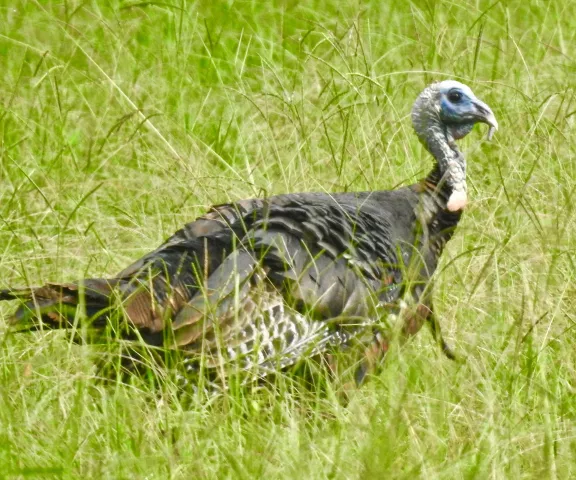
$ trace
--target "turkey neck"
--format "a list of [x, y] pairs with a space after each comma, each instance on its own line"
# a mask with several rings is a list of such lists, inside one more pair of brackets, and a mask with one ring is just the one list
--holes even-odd
[[459, 221], [466, 202], [466, 165], [465, 158], [456, 145], [454, 138], [461, 138], [467, 134], [470, 129], [471, 125], [446, 125], [441, 122], [437, 111], [433, 108], [423, 104], [426, 99], [424, 95], [415, 106], [412, 117], [415, 131], [421, 142], [434, 158], [435, 162], [431, 171], [419, 186], [418, 190], [423, 193], [420, 206], [421, 221], [427, 225], [430, 244], [437, 253], [441, 252], [445, 244], [450, 238]]
[[467, 190], [466, 179], [466, 162], [464, 156], [459, 150], [448, 129], [444, 127], [439, 123], [429, 127], [428, 132], [423, 144], [435, 159], [435, 163], [431, 171], [425, 181], [427, 190], [431, 190], [431, 193], [442, 196], [442, 202], [444, 207], [448, 206], [450, 200], [458, 197], [462, 198], [463, 204], [449, 209], [453, 211], [462, 209], [466, 201], [466, 194]]
[[[421, 220], [426, 226], [427, 235], [421, 240], [430, 247], [434, 254], [429, 261], [428, 269], [434, 270], [436, 261], [443, 249], [446, 243], [450, 240], [461, 217], [462, 211], [466, 203], [466, 164], [464, 156], [459, 150], [452, 135], [454, 129], [439, 122], [433, 122], [428, 119], [425, 137], [417, 131], [419, 138], [428, 151], [432, 154], [435, 160], [432, 170], [421, 183], [418, 189], [422, 194], [420, 205]], [[457, 137], [457, 130], [453, 135]]]
[[445, 140], [442, 141], [434, 140], [431, 145], [428, 143], [428, 149], [435, 159], [434, 165], [426, 178], [426, 188], [431, 193], [441, 196], [445, 207], [452, 195], [455, 193], [466, 195], [466, 160], [454, 142], [449, 143]]

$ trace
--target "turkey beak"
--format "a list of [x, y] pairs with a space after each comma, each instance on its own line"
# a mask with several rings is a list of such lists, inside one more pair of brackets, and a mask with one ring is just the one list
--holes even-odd
[[498, 123], [493, 112], [490, 107], [481, 101], [476, 99], [473, 103], [474, 104], [476, 120], [480, 122], [488, 124], [490, 128], [488, 129], [487, 139], [491, 142], [494, 132], [498, 130]]

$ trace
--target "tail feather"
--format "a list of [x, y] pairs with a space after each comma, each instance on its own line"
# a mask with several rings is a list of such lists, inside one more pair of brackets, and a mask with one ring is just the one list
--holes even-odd
[[0, 301], [5, 301], [16, 300], [25, 298], [30, 297], [33, 291], [40, 287], [32, 287], [28, 288], [4, 289], [0, 289]]
[[85, 304], [87, 317], [97, 317], [99, 312], [109, 307], [111, 295], [118, 281], [102, 279], [88, 279], [81, 282], [60, 284], [50, 283], [40, 287], [31, 287], [12, 289], [5, 289], [0, 291], [0, 300], [18, 300], [22, 302], [8, 320], [10, 324], [30, 323], [34, 324], [39, 318], [47, 327], [64, 328], [71, 325], [74, 320], [76, 309], [79, 304]]

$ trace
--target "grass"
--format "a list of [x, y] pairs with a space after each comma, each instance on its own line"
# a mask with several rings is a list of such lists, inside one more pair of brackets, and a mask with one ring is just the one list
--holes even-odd
[[[483, 1], [362, 1], [123, 2], [37, 1], [14, 0], [0, 7], [0, 275], [2, 287], [114, 274], [212, 204], [242, 198], [294, 191], [383, 189], [410, 182], [426, 173], [431, 163], [412, 133], [408, 113], [416, 94], [430, 81], [451, 77], [465, 82], [493, 108], [502, 127], [491, 144], [483, 141], [480, 127], [461, 144], [467, 156], [471, 204], [443, 259], [435, 297], [446, 335], [466, 361], [459, 364], [444, 359], [425, 330], [404, 347], [391, 350], [382, 374], [355, 393], [347, 407], [329, 398], [272, 390], [189, 404], [180, 403], [169, 380], [157, 391], [138, 383], [105, 385], [95, 380], [90, 348], [74, 346], [61, 334], [3, 336], [1, 352], [0, 427], [0, 472], [8, 478], [520, 478], [573, 478], [576, 474], [576, 289], [575, 191], [576, 185], [576, 23], [571, 0]], [[6, 316], [13, 306], [1, 305], [0, 315]]]

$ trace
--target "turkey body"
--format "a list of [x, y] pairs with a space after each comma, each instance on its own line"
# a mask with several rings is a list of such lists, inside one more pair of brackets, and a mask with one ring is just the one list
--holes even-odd
[[[27, 300], [16, 312], [13, 322], [41, 318], [46, 326], [72, 328], [78, 303], [83, 303], [93, 328], [104, 329], [114, 306], [121, 309], [128, 328], [122, 329], [125, 337], [139, 337], [149, 344], [182, 350], [188, 370], [219, 369], [223, 361], [234, 362], [243, 370], [257, 366], [262, 374], [288, 367], [301, 359], [353, 344], [365, 350], [381, 345], [387, 335], [382, 323], [390, 313], [397, 313], [399, 300], [408, 296], [414, 303], [431, 305], [423, 296], [443, 246], [451, 236], [461, 212], [422, 215], [422, 195], [427, 195], [419, 185], [392, 191], [330, 194], [318, 193], [289, 194], [216, 206], [206, 215], [188, 224], [153, 252], [143, 257], [111, 279], [88, 279], [77, 283], [47, 286], [31, 290], [4, 292], [4, 296], [27, 296]], [[427, 316], [407, 315], [405, 328], [408, 333], [416, 333]]]
[[[156, 249], [109, 279], [89, 279], [67, 284], [49, 284], [35, 288], [0, 290], [1, 300], [20, 299], [21, 303], [10, 322], [19, 325], [72, 328], [80, 310], [91, 330], [110, 333], [111, 317], [123, 319], [114, 329], [116, 337], [179, 352], [188, 372], [213, 371], [215, 376], [223, 375], [221, 365], [230, 364], [242, 370], [256, 369], [261, 377], [298, 363], [302, 358], [315, 357], [351, 347], [366, 354], [359, 364], [356, 379], [360, 382], [376, 357], [385, 352], [391, 329], [398, 328], [405, 334], [415, 334], [427, 319], [447, 356], [453, 356], [440, 335], [431, 300], [431, 280], [443, 249], [460, 219], [462, 207], [452, 209], [458, 184], [451, 183], [429, 137], [425, 144], [438, 161], [429, 176], [419, 183], [395, 190], [352, 193], [310, 193], [288, 194], [215, 206], [205, 215], [186, 225]], [[388, 324], [389, 315], [400, 316], [400, 327]], [[450, 149], [459, 155], [452, 138], [446, 138]]]

